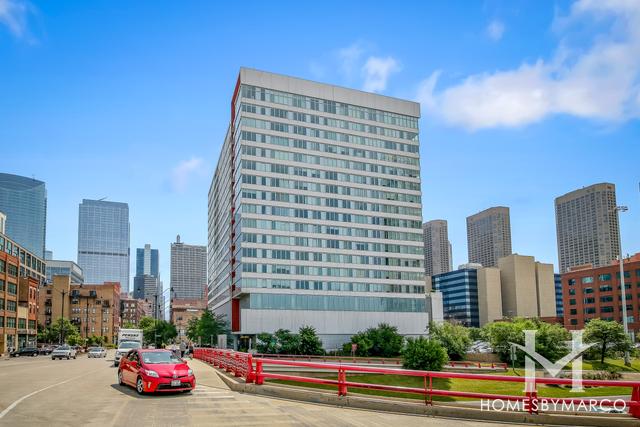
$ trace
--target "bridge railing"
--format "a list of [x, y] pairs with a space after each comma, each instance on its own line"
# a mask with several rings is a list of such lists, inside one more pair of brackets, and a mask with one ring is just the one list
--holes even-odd
[[[346, 396], [350, 388], [377, 390], [424, 395], [425, 404], [432, 405], [434, 396], [443, 396], [520, 402], [529, 413], [537, 413], [544, 407], [543, 402], [552, 402], [557, 405], [584, 405], [588, 408], [594, 406], [615, 408], [623, 403], [633, 417], [640, 418], [640, 381], [602, 380], [582, 380], [582, 385], [589, 387], [628, 387], [631, 391], [631, 399], [598, 399], [593, 397], [577, 398], [550, 398], [538, 397], [537, 384], [573, 385], [573, 380], [568, 378], [556, 378], [536, 377], [532, 391], [517, 395], [484, 393], [437, 389], [433, 383], [435, 378], [452, 379], [461, 379], [484, 382], [514, 382], [523, 384], [523, 390], [526, 377], [470, 373], [413, 370], [346, 364], [315, 362], [259, 357], [255, 357], [250, 354], [226, 350], [204, 348], [194, 350], [194, 357], [232, 373], [236, 376], [244, 378], [247, 382], [262, 385], [266, 379], [272, 379], [312, 384], [322, 384], [336, 386], [338, 395]], [[408, 387], [350, 381], [346, 378], [348, 374], [370, 374], [393, 375], [422, 378], [423, 387]], [[316, 378], [264, 371], [268, 365], [319, 369], [333, 371], [337, 374], [337, 379]]]
[[338, 356], [312, 355], [301, 355], [279, 354], [267, 354], [255, 353], [253, 357], [299, 361], [320, 362], [345, 363], [358, 364], [394, 365], [398, 366], [402, 365], [402, 358], [370, 357]]

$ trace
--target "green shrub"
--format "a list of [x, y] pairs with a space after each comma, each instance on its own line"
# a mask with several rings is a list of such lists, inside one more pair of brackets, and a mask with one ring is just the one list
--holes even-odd
[[461, 325], [445, 322], [438, 324], [430, 322], [430, 338], [437, 340], [442, 344], [451, 360], [462, 360], [465, 356], [472, 342], [470, 336], [469, 329]]
[[447, 362], [448, 358], [447, 353], [443, 346], [436, 340], [430, 340], [422, 337], [415, 338], [408, 338], [406, 346], [402, 353], [403, 357], [403, 368], [410, 369], [436, 371], [440, 371]]

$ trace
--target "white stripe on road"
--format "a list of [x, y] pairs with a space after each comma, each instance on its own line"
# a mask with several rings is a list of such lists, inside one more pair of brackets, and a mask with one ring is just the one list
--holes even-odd
[[26, 399], [36, 394], [56, 386], [64, 384], [71, 381], [79, 378], [84, 377], [89, 374], [98, 371], [96, 370], [83, 374], [66, 380], [55, 384], [53, 384], [38, 390], [28, 394], [18, 399], [11, 404], [0, 413], [0, 419], [1, 419], [14, 408], [20, 403]]

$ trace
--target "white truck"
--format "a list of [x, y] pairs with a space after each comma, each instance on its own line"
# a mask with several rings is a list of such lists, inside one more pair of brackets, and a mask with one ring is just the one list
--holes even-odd
[[118, 347], [115, 354], [114, 361], [114, 366], [118, 366], [120, 360], [122, 356], [127, 354], [130, 350], [140, 348], [142, 347], [143, 339], [143, 331], [140, 329], [120, 329], [118, 335]]

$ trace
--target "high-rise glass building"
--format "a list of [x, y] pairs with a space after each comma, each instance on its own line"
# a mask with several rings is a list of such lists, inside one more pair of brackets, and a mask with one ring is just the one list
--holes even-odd
[[511, 254], [512, 252], [510, 221], [509, 207], [493, 207], [467, 217], [468, 259], [470, 263], [478, 263], [485, 267], [494, 267], [498, 265], [498, 260]]
[[190, 299], [201, 300], [206, 292], [207, 276], [207, 246], [193, 245], [186, 244], [180, 241], [180, 236], [178, 235], [175, 243], [171, 243], [170, 278], [171, 298], [176, 299]]
[[83, 199], [79, 207], [78, 250], [78, 264], [84, 272], [85, 283], [92, 284], [101, 284], [105, 282], [120, 282], [121, 292], [128, 292], [129, 287], [130, 245], [129, 209], [127, 203]]
[[448, 238], [448, 226], [446, 220], [434, 220], [423, 223], [424, 249], [424, 257], [425, 275], [430, 276], [448, 272], [452, 270], [452, 255], [451, 244]]
[[40, 258], [44, 258], [46, 229], [47, 194], [44, 182], [31, 178], [4, 173], [0, 173], [0, 211], [6, 215], [5, 231], [7, 235], [21, 245], [27, 250]]
[[560, 273], [566, 273], [570, 267], [589, 265], [596, 267], [607, 266], [620, 255], [619, 229], [618, 216], [614, 209], [616, 205], [615, 185], [610, 183], [600, 183], [573, 191], [555, 199], [557, 239]]
[[432, 283], [433, 289], [442, 293], [444, 319], [450, 321], [471, 327], [480, 327], [479, 315], [478, 294], [478, 271], [481, 265], [474, 265], [462, 266], [457, 270], [441, 274], [437, 274], [432, 277]]
[[134, 277], [133, 297], [137, 299], [145, 299], [150, 302], [153, 301], [155, 295], [162, 292], [159, 271], [159, 250], [151, 248], [150, 244], [145, 244], [144, 248], [136, 248], [136, 274]]
[[240, 73], [232, 99], [231, 119], [209, 192], [208, 269], [209, 307], [230, 317], [234, 334], [246, 337], [283, 328], [297, 331], [300, 326], [310, 325], [316, 328], [326, 348], [337, 348], [354, 333], [384, 322], [395, 325], [403, 335], [424, 335], [428, 323], [423, 263], [422, 213], [418, 132], [419, 104], [413, 102], [245, 68]]

